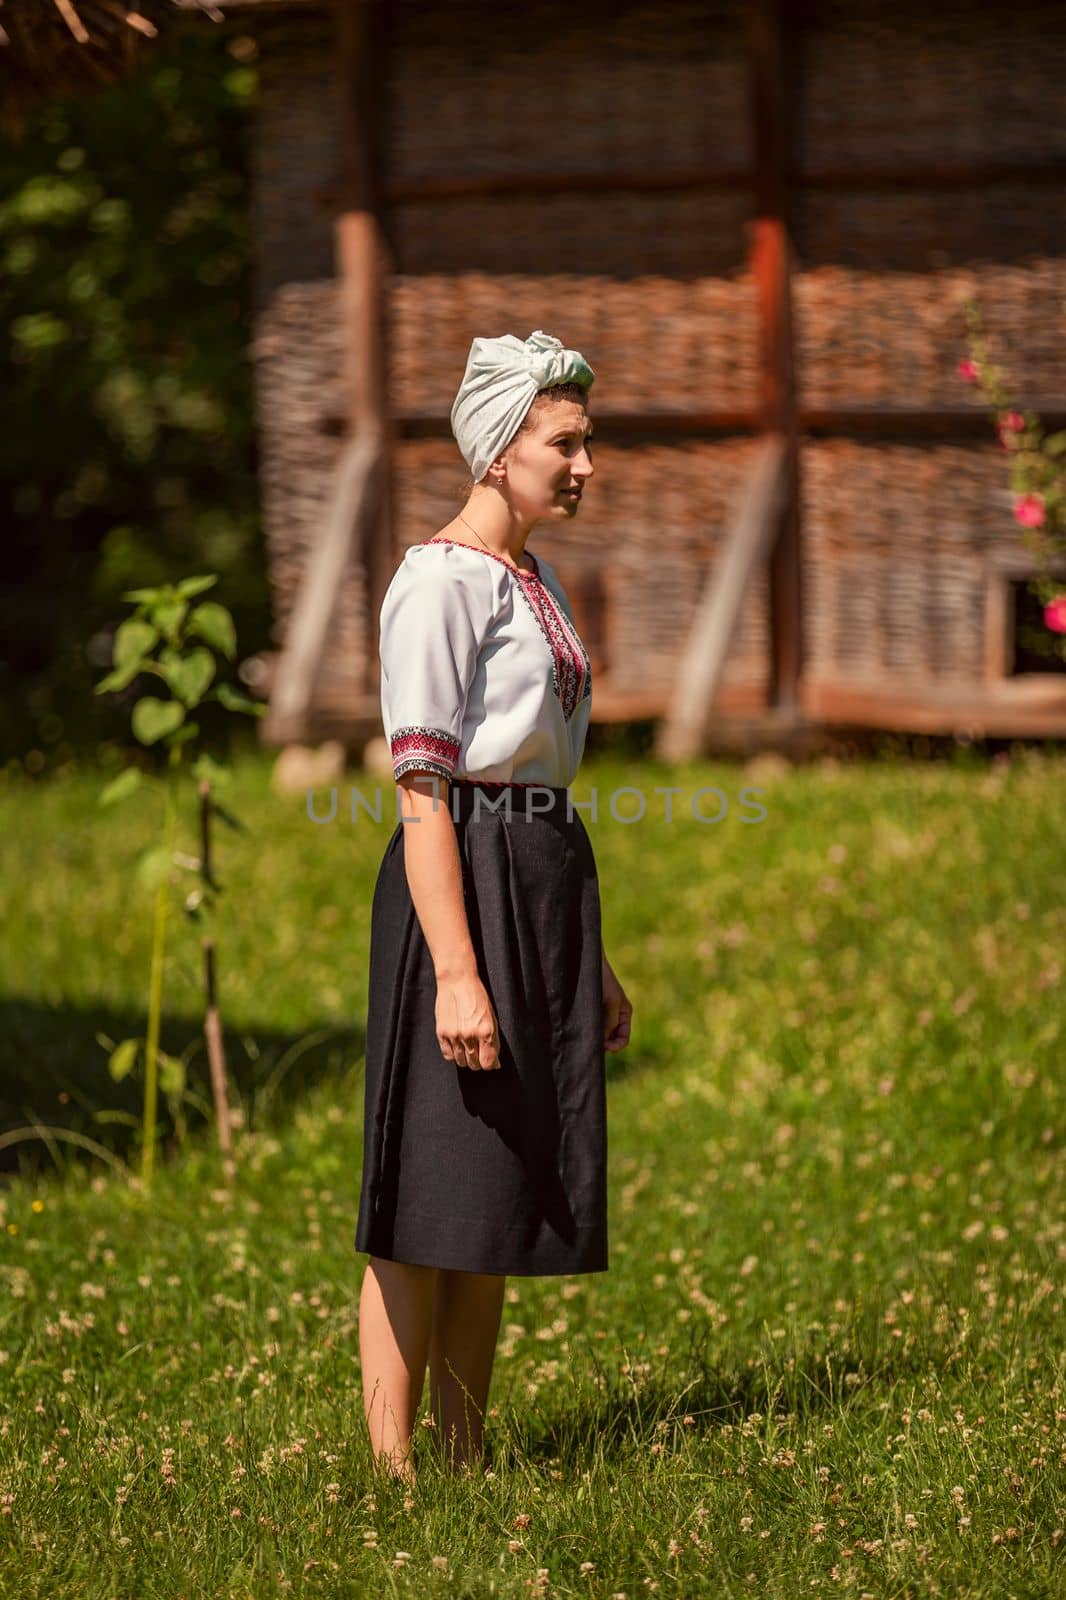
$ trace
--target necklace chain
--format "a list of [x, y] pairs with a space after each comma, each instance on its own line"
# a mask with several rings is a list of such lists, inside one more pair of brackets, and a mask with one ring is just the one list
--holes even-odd
[[[463, 517], [462, 513], [457, 513], [459, 518], [475, 535], [484, 548], [491, 554], [498, 555], [498, 552], [493, 551], [486, 543], [476, 529]], [[521, 568], [514, 562], [505, 562], [515, 570], [520, 571], [526, 570]], [[504, 559], [502, 556], [498, 559]]]

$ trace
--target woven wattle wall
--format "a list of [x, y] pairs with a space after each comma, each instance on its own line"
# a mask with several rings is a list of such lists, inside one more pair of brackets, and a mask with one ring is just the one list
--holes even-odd
[[[446, 416], [474, 334], [545, 328], [587, 353], [595, 368], [596, 479], [577, 519], [561, 528], [538, 527], [530, 543], [574, 581], [598, 565], [608, 606], [604, 637], [611, 686], [623, 692], [671, 686], [693, 609], [753, 455], [750, 438], [612, 433], [611, 412], [693, 413], [754, 407], [758, 391], [756, 312], [748, 261], [749, 189], [611, 190], [611, 175], [752, 168], [743, 4], [528, 3], [487, 28], [481, 3], [407, 0], [393, 8], [385, 119], [386, 178], [401, 181], [578, 172], [606, 180], [563, 195], [434, 198], [396, 203], [386, 219], [395, 272], [389, 288], [389, 403], [398, 417]], [[1066, 185], [1015, 178], [954, 188], [866, 189], [846, 172], [1015, 161], [1039, 167], [1066, 159], [1066, 34], [1058, 5], [901, 4], [894, 0], [807, 3], [794, 59], [799, 95], [789, 153], [796, 172], [843, 171], [843, 187], [791, 191], [797, 396], [804, 407], [981, 405], [954, 373], [964, 349], [963, 296], [981, 299], [993, 350], [1023, 393], [1048, 409], [1065, 406]], [[807, 673], [816, 678], [918, 686], [932, 676], [962, 683], [981, 675], [987, 551], [1016, 548], [1001, 454], [993, 444], [888, 441], [808, 440], [800, 464]], [[335, 54], [325, 14], [305, 12], [257, 26], [263, 87], [256, 151], [259, 314], [256, 333], [265, 510], [280, 637], [329, 495], [345, 404], [329, 210], [320, 196], [336, 178], [340, 108]], [[397, 450], [393, 510], [397, 547], [431, 535], [459, 509], [466, 472], [448, 437], [404, 439]], [[765, 581], [747, 599], [722, 698], [760, 703], [769, 663]], [[355, 676], [362, 668], [363, 581], [353, 570], [343, 592], [328, 668]]]
[[[604, 192], [589, 191], [516, 200], [508, 195], [397, 203], [386, 223], [395, 268], [389, 291], [389, 405], [398, 416], [447, 416], [474, 334], [545, 328], [589, 354], [598, 375], [591, 402], [597, 421], [595, 490], [565, 532], [539, 528], [531, 541], [570, 583], [598, 568], [607, 602], [605, 641], [611, 683], [621, 691], [669, 687], [696, 597], [752, 449], [748, 438], [706, 443], [678, 438], [612, 441], [609, 411], [691, 412], [751, 406], [757, 380], [755, 310], [745, 259], [750, 202], [745, 191]], [[666, 30], [659, 5], [594, 5], [574, 14], [542, 1], [508, 14], [506, 27], [486, 31], [480, 6], [409, 0], [394, 10], [387, 91], [386, 178], [401, 181], [489, 172], [522, 178], [528, 172], [667, 172], [750, 165], [740, 5], [676, 4]], [[335, 284], [328, 275], [329, 220], [308, 194], [336, 176], [331, 146], [340, 117], [326, 20], [299, 16], [264, 27], [259, 37], [263, 89], [257, 145], [261, 307], [256, 338], [265, 514], [276, 601], [276, 638], [283, 638], [308, 550], [327, 505], [345, 405]], [[431, 535], [461, 507], [466, 470], [453, 441], [402, 440], [395, 462], [393, 517], [398, 548]], [[726, 682], [758, 688], [765, 673], [766, 593], [756, 591], [747, 605]], [[365, 618], [361, 574], [353, 571], [344, 593], [326, 670], [358, 674]]]
[[[1060, 309], [1066, 297], [1066, 185], [1017, 178], [950, 189], [794, 191], [794, 301], [799, 402], [812, 408], [858, 405], [985, 407], [954, 370], [966, 350], [962, 300], [976, 295], [982, 306], [992, 351], [1022, 395], [1061, 411], [1066, 397], [1066, 334]], [[801, 472], [807, 678], [916, 691], [931, 680], [974, 687], [983, 679], [989, 556], [1026, 555], [1012, 522], [1003, 451], [990, 443], [812, 439], [804, 447]], [[797, 172], [894, 167], [918, 173], [939, 167], [1014, 161], [1037, 167], [1066, 163], [1066, 35], [1059, 6], [1021, 3], [1006, 9], [954, 3], [926, 6], [835, 0], [814, 7], [800, 44]]]
[[796, 173], [894, 168], [918, 175], [931, 169], [1013, 162], [1060, 172], [1059, 182], [994, 181], [983, 175], [963, 188], [864, 192], [858, 183], [832, 192], [796, 189], [792, 198], [798, 386], [801, 403], [811, 406], [862, 404], [960, 405], [974, 398], [954, 375], [965, 325], [959, 308], [967, 293], [980, 297], [996, 347], [1031, 395], [1063, 400], [1066, 342], [1060, 308], [1066, 291], [1066, 99], [1066, 37], [1061, 6], [1045, 0], [996, 8], [951, 0], [934, 6], [867, 0], [820, 0], [803, 31], [798, 56]]
[[274, 293], [283, 285], [333, 277], [335, 267], [332, 217], [323, 193], [338, 177], [338, 149], [343, 108], [332, 22], [324, 10], [308, 8], [298, 14], [267, 14], [257, 21], [259, 93], [252, 156], [256, 298], [261, 308], [267, 308]]
[[810, 677], [858, 685], [865, 680], [873, 690], [917, 688], [933, 679], [960, 686], [979, 684], [982, 678], [988, 555], [1010, 551], [1024, 557], [1024, 546], [1014, 536], [1001, 449], [996, 445], [870, 443], [845, 440], [811, 440], [804, 453], [802, 508], [804, 533], [805, 625]]
[[[281, 646], [306, 570], [309, 553], [327, 515], [340, 448], [336, 420], [345, 416], [347, 400], [343, 379], [343, 338], [335, 279], [322, 282], [289, 285], [277, 290], [259, 317], [254, 352], [257, 374], [261, 495], [274, 601], [273, 639]], [[323, 679], [351, 683], [353, 694], [361, 691], [366, 632], [364, 571], [353, 561], [346, 574], [331, 622], [322, 669]]]

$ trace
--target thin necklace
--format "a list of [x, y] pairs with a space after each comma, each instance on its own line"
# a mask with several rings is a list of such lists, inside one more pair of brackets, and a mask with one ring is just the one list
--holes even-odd
[[[467, 521], [462, 515], [462, 513], [457, 513], [459, 518], [475, 535], [484, 548], [492, 555], [497, 555], [498, 559], [505, 559], [490, 548], [485, 542], [477, 531]], [[519, 567], [517, 563], [509, 562], [504, 562], [515, 570], [522, 571], [526, 570]]]

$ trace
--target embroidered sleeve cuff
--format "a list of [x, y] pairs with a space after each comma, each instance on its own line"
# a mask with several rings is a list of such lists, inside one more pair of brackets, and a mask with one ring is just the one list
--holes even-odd
[[461, 743], [444, 730], [422, 726], [408, 726], [396, 730], [391, 739], [391, 751], [394, 779], [410, 771], [426, 771], [448, 779], [452, 778], [458, 762]]

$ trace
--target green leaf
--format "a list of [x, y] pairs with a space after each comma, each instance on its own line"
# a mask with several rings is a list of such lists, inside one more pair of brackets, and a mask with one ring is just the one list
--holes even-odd
[[198, 780], [204, 780], [208, 782], [214, 787], [223, 787], [230, 784], [232, 777], [231, 771], [214, 760], [208, 752], [203, 752], [196, 759], [191, 768], [192, 775]]
[[175, 695], [189, 708], [197, 704], [215, 676], [215, 662], [211, 652], [201, 646], [194, 649], [184, 657], [169, 653], [166, 658], [160, 658], [164, 678]]
[[142, 743], [150, 745], [180, 726], [186, 713], [180, 703], [174, 700], [164, 701], [152, 696], [141, 697], [133, 709], [131, 723], [134, 734]]
[[267, 705], [255, 701], [233, 689], [230, 685], [223, 683], [218, 686], [215, 696], [219, 702], [229, 710], [260, 716], [264, 715], [267, 709]]
[[231, 614], [224, 606], [215, 602], [206, 602], [196, 607], [191, 614], [187, 626], [187, 631], [200, 636], [226, 657], [232, 659], [236, 652], [236, 634]]
[[110, 673], [95, 686], [94, 692], [98, 694], [118, 690], [126, 687], [140, 672], [142, 665], [142, 660], [134, 660], [126, 665]]
[[193, 721], [185, 724], [173, 734], [166, 736], [166, 741], [168, 748], [185, 743], [195, 738], [199, 732], [199, 725]]
[[112, 804], [124, 799], [140, 787], [142, 780], [142, 771], [136, 767], [128, 767], [115, 778], [101, 793], [98, 803], [102, 806]]
[[159, 1049], [157, 1056], [160, 1088], [166, 1097], [180, 1097], [184, 1092], [186, 1084], [186, 1064], [181, 1060]]
[[1045, 436], [1042, 442], [1042, 448], [1045, 453], [1054, 456], [1060, 455], [1066, 452], [1066, 431], [1061, 431]]
[[172, 865], [171, 853], [164, 847], [152, 847], [139, 858], [136, 869], [137, 880], [141, 887], [150, 890], [155, 889], [168, 878]]
[[117, 1082], [127, 1077], [132, 1070], [142, 1041], [138, 1038], [123, 1040], [112, 1052], [108, 1061], [108, 1070], [113, 1080]]
[[172, 642], [177, 638], [179, 628], [188, 608], [186, 601], [178, 599], [173, 600], [165, 599], [152, 607], [152, 617], [163, 634]]
[[175, 598], [175, 591], [172, 585], [167, 584], [153, 587], [146, 587], [124, 592], [121, 598], [128, 601], [149, 605], [154, 605]]
[[156, 628], [146, 621], [137, 617], [132, 617], [123, 622], [117, 630], [113, 641], [113, 663], [116, 668], [123, 668], [132, 664], [138, 665], [157, 640], [159, 636]]
[[214, 586], [218, 581], [218, 576], [213, 574], [187, 578], [180, 581], [176, 586], [176, 593], [183, 598], [190, 598]]
[[137, 1128], [141, 1127], [141, 1117], [131, 1112], [115, 1108], [111, 1109], [96, 1110], [92, 1111], [92, 1121], [101, 1124], [122, 1124]]

